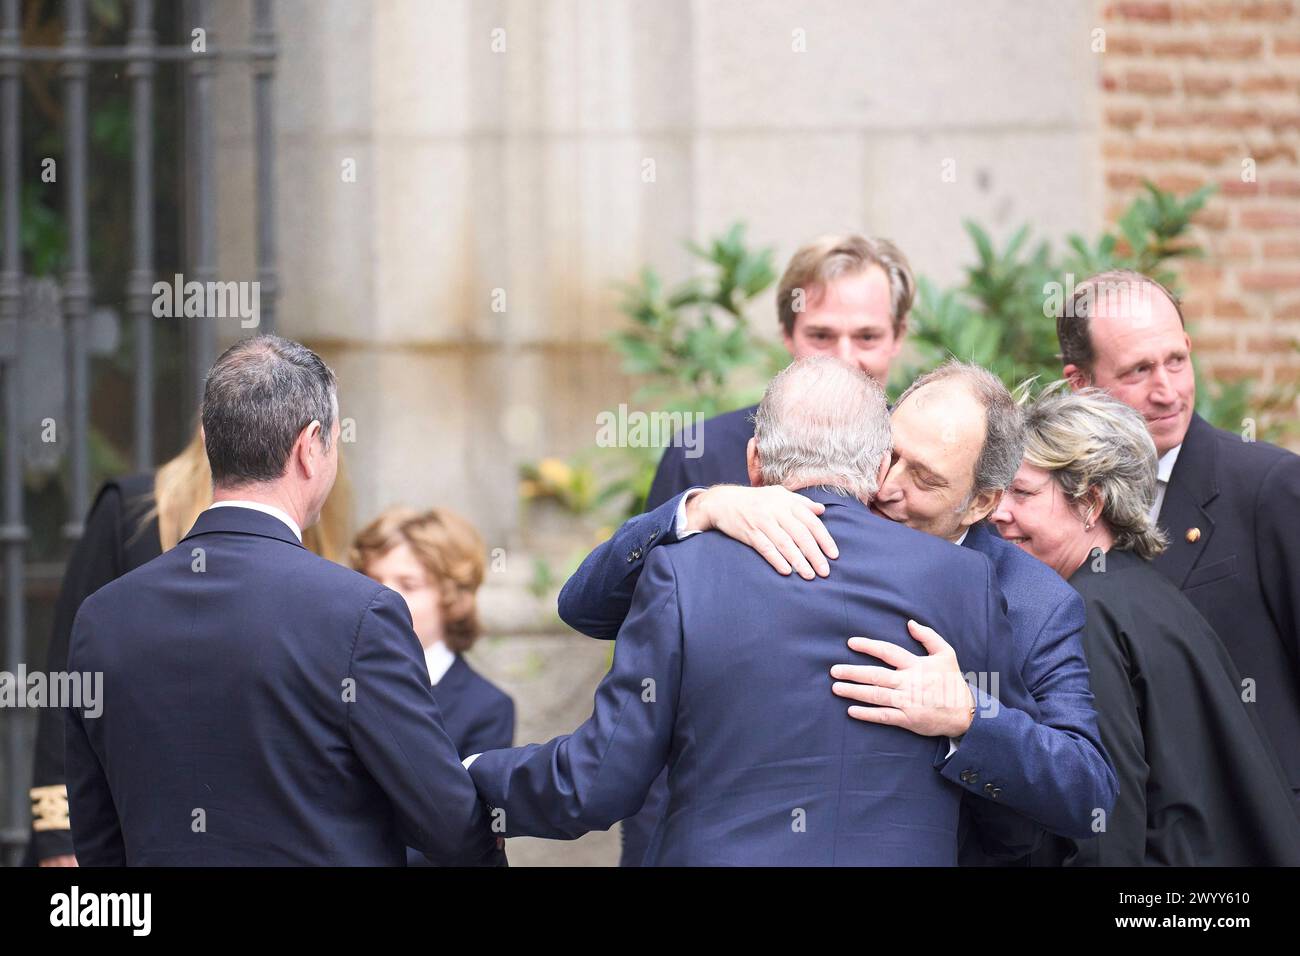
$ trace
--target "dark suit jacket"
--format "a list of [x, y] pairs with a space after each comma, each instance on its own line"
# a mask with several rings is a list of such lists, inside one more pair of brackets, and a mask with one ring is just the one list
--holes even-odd
[[[475, 671], [461, 655], [457, 654], [453, 663], [433, 690], [441, 713], [445, 730], [461, 758], [492, 749], [508, 748], [513, 744], [515, 713], [513, 699]], [[425, 856], [412, 848], [407, 848], [407, 866], [425, 866], [430, 864]]]
[[[1218, 633], [1244, 678], [1255, 681], [1259, 714], [1300, 804], [1300, 457], [1264, 442], [1244, 442], [1239, 435], [1214, 428], [1200, 417], [1194, 415], [1168, 484], [1158, 521], [1170, 538], [1169, 550], [1154, 560], [1154, 567], [1175, 584]], [[1188, 530], [1199, 529], [1198, 541], [1187, 541]]]
[[1184, 866], [1300, 865], [1300, 829], [1289, 787], [1258, 723], [1256, 705], [1241, 702], [1240, 674], [1212, 629], [1173, 585], [1131, 552], [1110, 551], [1102, 565], [1090, 559], [1069, 579], [1088, 603], [1085, 647], [1097, 700], [1103, 738], [1119, 773], [1120, 797], [1099, 835], [1084, 841], [1059, 841], [1040, 852], [1038, 861], [1051, 864], [1121, 866], [1157, 865]]
[[[647, 499], [645, 510], [650, 513], [691, 487], [705, 487], [717, 484], [748, 484], [747, 446], [754, 433], [754, 416], [757, 404], [708, 419], [702, 424], [698, 445], [699, 457], [688, 457], [684, 445], [673, 444], [666, 448], [660, 460]], [[660, 819], [667, 796], [666, 777], [661, 774], [648, 795], [643, 809], [621, 823], [621, 866], [639, 866], [648, 846], [651, 835]], [[623, 607], [624, 615], [633, 589], [629, 585]], [[622, 620], [620, 614], [608, 636], [612, 637]]]
[[[996, 719], [975, 722], [941, 772], [948, 778], [965, 786], [973, 797], [987, 797], [990, 786], [1001, 789], [1000, 801], [1057, 834], [1086, 838], [1098, 811], [1111, 813], [1118, 794], [1116, 775], [1102, 744], [1082, 641], [1086, 613], [1078, 593], [1045, 564], [1000, 537], [989, 525], [981, 521], [970, 529], [962, 546], [982, 553], [991, 560], [1006, 600], [1014, 641], [1014, 663], [1038, 706], [1038, 720], [1021, 710], [1005, 707]], [[961, 856], [962, 865], [986, 865], [1000, 860], [1000, 846], [983, 844], [968, 802], [963, 809], [964, 837]]]
[[[148, 473], [107, 481], [99, 491], [85, 523], [83, 533], [69, 557], [56, 605], [46, 667], [47, 673], [65, 671], [74, 618], [83, 601], [102, 586], [157, 557], [162, 552], [156, 517], [143, 521], [153, 505], [154, 474]], [[44, 859], [72, 853], [72, 835], [66, 812], [59, 813], [53, 808], [66, 807], [64, 711], [49, 707], [40, 710], [34, 759], [32, 789], [34, 794], [53, 796], [52, 800], [35, 801], [34, 806], [51, 812], [34, 812], [27, 861], [31, 866]]]
[[96, 717], [68, 711], [67, 768], [74, 847], [85, 865], [403, 865], [408, 844], [440, 862], [494, 862], [496, 845], [485, 812], [443, 726], [405, 603], [395, 592], [306, 550], [280, 520], [250, 509], [227, 507], [205, 511], [179, 546], [99, 590], [84, 602], [74, 625], [68, 668], [103, 673], [103, 713]]
[[[946, 778], [969, 791], [968, 801], [987, 803], [996, 788], [1000, 805], [1017, 811], [1054, 832], [1088, 836], [1095, 809], [1110, 811], [1116, 799], [1116, 779], [1101, 744], [1081, 642], [1085, 611], [1078, 593], [1049, 568], [981, 524], [972, 528], [963, 545], [986, 556], [995, 568], [1012, 627], [1014, 664], [1037, 704], [1036, 714], [1003, 706], [995, 717], [975, 722], [954, 755], [936, 764]], [[636, 583], [650, 549], [676, 541], [675, 522], [680, 495], [652, 512], [628, 520], [611, 539], [593, 551], [560, 591], [559, 614], [569, 625], [595, 638], [613, 638], [628, 612]], [[962, 862], [966, 865], [987, 865], [1017, 856], [1007, 851], [1003, 828], [976, 825], [989, 820], [989, 809], [974, 814], [964, 805]], [[667, 801], [667, 784], [661, 775], [638, 815], [624, 823], [624, 865], [639, 865]]]
[[699, 457], [688, 457], [686, 447], [675, 443], [665, 449], [647, 498], [646, 511], [650, 511], [691, 487], [705, 487], [717, 484], [749, 484], [746, 449], [754, 433], [753, 416], [757, 409], [755, 405], [711, 418], [702, 423], [697, 448]]
[[474, 670], [462, 656], [457, 654], [454, 662], [433, 690], [441, 711], [445, 729], [462, 758], [491, 749], [509, 748], [513, 741], [515, 718], [514, 702], [510, 697]]
[[949, 743], [849, 718], [845, 701], [831, 694], [829, 668], [845, 659], [847, 637], [864, 633], [917, 650], [905, 627], [910, 616], [951, 635], [966, 668], [997, 675], [1006, 701], [1033, 708], [1009, 663], [1011, 636], [992, 568], [985, 557], [875, 516], [861, 503], [818, 488], [803, 493], [827, 505], [823, 519], [841, 548], [829, 578], [813, 582], [780, 577], [750, 548], [711, 531], [684, 547], [652, 550], [615, 645], [613, 668], [598, 688], [593, 716], [575, 732], [540, 745], [484, 753], [469, 769], [486, 801], [504, 811], [507, 834], [569, 839], [610, 826], [638, 809], [659, 770], [668, 765], [669, 804], [645, 860], [658, 865], [950, 865], [956, 862], [957, 819], [962, 789], [933, 771], [938, 752]]

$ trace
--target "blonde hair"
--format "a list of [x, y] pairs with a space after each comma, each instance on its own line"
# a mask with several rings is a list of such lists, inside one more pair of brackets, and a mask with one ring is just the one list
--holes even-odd
[[889, 283], [891, 311], [894, 335], [900, 335], [915, 295], [915, 282], [910, 265], [901, 251], [888, 239], [870, 238], [856, 234], [824, 236], [803, 246], [794, 253], [779, 283], [777, 295], [778, 314], [782, 328], [787, 335], [793, 335], [796, 316], [802, 309], [795, 309], [795, 294], [801, 291], [805, 304], [817, 289], [823, 294], [828, 283], [843, 276], [858, 275], [874, 265], [883, 269]]
[[1079, 504], [1095, 488], [1102, 505], [1101, 516], [1113, 534], [1116, 550], [1131, 550], [1148, 561], [1165, 551], [1167, 538], [1147, 515], [1157, 490], [1158, 457], [1143, 417], [1129, 406], [1099, 389], [1087, 388], [1075, 392], [1065, 391], [1063, 381], [1049, 387], [1027, 408], [1025, 462], [1049, 472], [1068, 498]]
[[403, 507], [392, 507], [384, 511], [357, 534], [349, 551], [349, 564], [362, 574], [376, 560], [402, 544], [407, 545], [438, 588], [444, 629], [443, 640], [454, 653], [468, 651], [481, 633], [477, 612], [476, 593], [483, 581], [486, 569], [485, 546], [482, 538], [470, 522], [450, 510], [434, 508], [422, 513]]
[[[200, 513], [211, 505], [213, 492], [211, 473], [200, 429], [196, 428], [192, 439], [179, 454], [159, 467], [155, 474], [151, 508], [142, 516], [136, 535], [142, 534], [152, 519], [157, 518], [161, 549], [168, 552], [192, 528]], [[318, 555], [337, 563], [342, 562], [345, 543], [348, 539], [351, 492], [343, 457], [340, 452], [337, 477], [333, 488], [323, 507], [318, 522], [303, 532], [303, 545]]]

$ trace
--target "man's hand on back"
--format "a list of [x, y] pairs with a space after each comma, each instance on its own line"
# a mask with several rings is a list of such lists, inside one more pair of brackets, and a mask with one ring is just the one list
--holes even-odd
[[717, 485], [693, 496], [687, 503], [686, 512], [688, 529], [703, 531], [715, 529], [755, 550], [782, 575], [788, 575], [793, 570], [806, 580], [830, 575], [827, 558], [838, 558], [838, 550], [833, 539], [818, 516], [824, 512], [825, 505], [779, 486], [749, 487], [734, 485]]
[[960, 669], [954, 650], [937, 632], [914, 621], [908, 621], [909, 632], [928, 652], [926, 656], [918, 656], [893, 643], [861, 637], [850, 638], [848, 644], [851, 649], [875, 658], [889, 666], [839, 664], [831, 667], [835, 695], [875, 706], [849, 706], [848, 715], [863, 721], [897, 726], [923, 736], [961, 737], [970, 727], [976, 706], [974, 696]]

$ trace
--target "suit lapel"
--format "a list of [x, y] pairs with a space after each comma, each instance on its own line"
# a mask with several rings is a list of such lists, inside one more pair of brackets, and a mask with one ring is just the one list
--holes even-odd
[[1194, 415], [1168, 483], [1157, 524], [1168, 534], [1169, 548], [1153, 562], [1171, 580], [1181, 588], [1205, 551], [1214, 532], [1215, 523], [1207, 507], [1218, 495], [1217, 474], [1217, 450], [1213, 428], [1198, 415]]

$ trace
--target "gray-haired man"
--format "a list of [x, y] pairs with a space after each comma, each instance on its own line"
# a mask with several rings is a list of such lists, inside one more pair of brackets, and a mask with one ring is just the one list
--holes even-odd
[[[884, 647], [878, 634], [851, 639], [851, 649], [885, 659], [893, 671], [865, 664], [839, 664], [832, 673], [834, 692], [856, 702], [848, 711], [856, 719], [954, 739], [953, 747], [935, 763], [937, 772], [966, 790], [971, 798], [999, 802], [1055, 833], [1087, 838], [1101, 810], [1108, 814], [1116, 799], [1116, 778], [1102, 748], [1080, 638], [1085, 619], [1081, 598], [1045, 566], [998, 537], [984, 522], [1014, 477], [1023, 445], [1018, 408], [1000, 381], [980, 367], [952, 362], [917, 380], [900, 399], [892, 412], [893, 446], [890, 463], [872, 506], [875, 513], [981, 553], [992, 560], [1013, 628], [1015, 664], [1040, 713], [1002, 706], [996, 719], [963, 722], [951, 707], [950, 695], [934, 693], [962, 669], [944, 638], [928, 629], [912, 630], [927, 652], [925, 657]], [[821, 508], [779, 489], [721, 485], [680, 495], [654, 511], [633, 519], [589, 557], [560, 594], [560, 614], [568, 624], [594, 637], [609, 637], [625, 613], [644, 555], [654, 546], [679, 540], [713, 527], [753, 547], [784, 575], [792, 566], [803, 578], [828, 577], [838, 550], [820, 521]], [[978, 828], [971, 828], [963, 849], [963, 862], [984, 863], [1003, 852], [991, 842], [985, 851]]]

